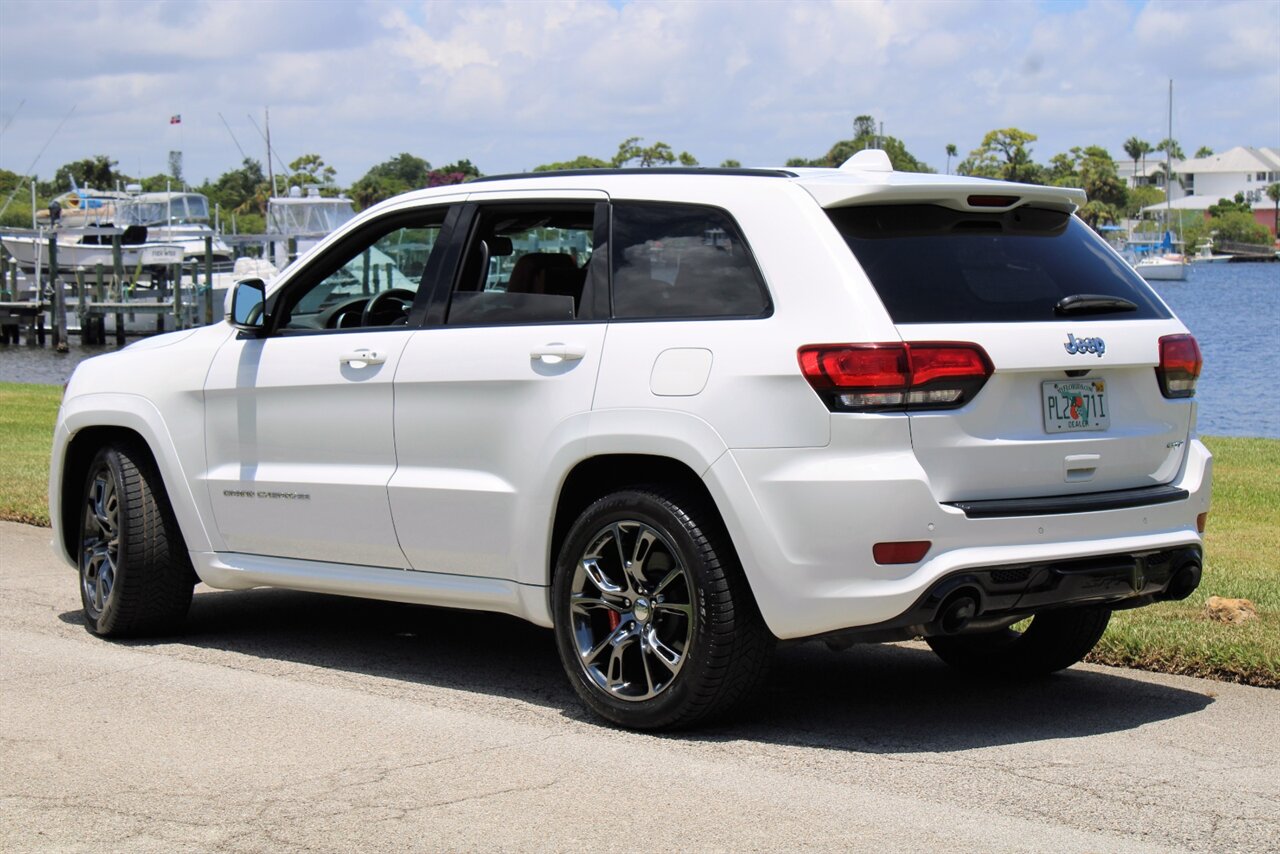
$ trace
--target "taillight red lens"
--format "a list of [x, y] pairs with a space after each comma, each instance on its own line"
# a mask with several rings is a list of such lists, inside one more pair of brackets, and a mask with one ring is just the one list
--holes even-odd
[[955, 408], [973, 398], [991, 374], [992, 366], [985, 352], [977, 344], [948, 342], [810, 345], [799, 349], [798, 358], [804, 376], [833, 411], [880, 411]]
[[882, 565], [895, 564], [907, 564], [919, 562], [925, 555], [931, 547], [931, 541], [901, 541], [897, 542], [882, 542], [873, 544], [873, 558], [875, 562]]
[[829, 348], [819, 346], [802, 348], [799, 353], [802, 369], [811, 384], [842, 388], [885, 388], [904, 387], [910, 383], [910, 368], [906, 347], [900, 344], [841, 345]]
[[1162, 393], [1166, 398], [1188, 398], [1194, 395], [1196, 383], [1202, 368], [1202, 358], [1196, 339], [1191, 334], [1178, 334], [1160, 337], [1159, 342], [1160, 362], [1156, 372]]

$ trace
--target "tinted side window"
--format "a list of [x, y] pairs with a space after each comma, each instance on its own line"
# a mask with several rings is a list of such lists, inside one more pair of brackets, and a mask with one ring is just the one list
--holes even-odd
[[613, 316], [617, 318], [724, 317], [758, 317], [768, 313], [770, 306], [763, 280], [738, 227], [727, 214], [713, 208], [691, 205], [616, 202], [613, 206], [612, 241], [612, 288]]
[[409, 311], [424, 278], [428, 259], [436, 248], [447, 208], [433, 208], [388, 215], [363, 227], [315, 258], [307, 257], [305, 270], [279, 296], [275, 307], [276, 331], [282, 334], [335, 329], [402, 326], [407, 323]]
[[568, 322], [585, 317], [583, 295], [588, 282], [589, 264], [594, 248], [594, 204], [561, 204], [549, 205], [504, 205], [481, 208], [465, 254], [465, 260], [449, 302], [446, 323], [450, 325], [481, 325]]
[[875, 288], [895, 323], [939, 323], [1051, 321], [1063, 319], [1054, 308], [1063, 297], [1085, 294], [1121, 297], [1138, 305], [1135, 311], [1089, 315], [1090, 320], [1164, 318], [1170, 316], [1142, 279], [1078, 218], [1061, 212], [1023, 206], [1004, 213], [963, 212], [932, 205], [880, 205], [837, 209], [827, 211]]

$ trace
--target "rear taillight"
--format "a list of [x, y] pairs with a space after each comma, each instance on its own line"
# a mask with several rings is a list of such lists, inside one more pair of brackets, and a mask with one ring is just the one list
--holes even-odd
[[809, 345], [799, 349], [798, 358], [804, 376], [833, 412], [906, 411], [957, 408], [974, 398], [992, 372], [992, 365], [984, 350], [976, 344], [945, 342]]
[[1163, 395], [1167, 398], [1188, 398], [1194, 395], [1196, 383], [1202, 369], [1202, 357], [1195, 338], [1189, 334], [1179, 334], [1160, 337], [1159, 342], [1160, 362], [1155, 372]]

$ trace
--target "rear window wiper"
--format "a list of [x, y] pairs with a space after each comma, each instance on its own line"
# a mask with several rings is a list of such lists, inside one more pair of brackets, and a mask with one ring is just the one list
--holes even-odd
[[1055, 314], [1079, 314], [1135, 311], [1138, 307], [1136, 303], [1124, 298], [1106, 295], [1086, 294], [1077, 294], [1064, 297], [1055, 304]]

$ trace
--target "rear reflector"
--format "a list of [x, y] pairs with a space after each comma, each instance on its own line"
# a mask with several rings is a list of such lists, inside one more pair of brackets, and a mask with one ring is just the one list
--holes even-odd
[[877, 564], [911, 564], [920, 561], [931, 547], [931, 541], [903, 541], [899, 542], [881, 542], [873, 545], [873, 558]]
[[1155, 372], [1163, 395], [1167, 398], [1188, 398], [1194, 395], [1196, 383], [1202, 367], [1202, 357], [1195, 338], [1187, 333], [1160, 337], [1159, 342], [1160, 362]]
[[984, 350], [976, 344], [949, 342], [808, 345], [799, 349], [798, 358], [803, 375], [832, 411], [907, 411], [954, 408], [963, 405], [975, 396], [992, 372], [992, 365]]
[[1207, 525], [1208, 512], [1203, 512], [1199, 514], [1198, 513], [1196, 521], [1198, 533], [1204, 533], [1206, 529]]

